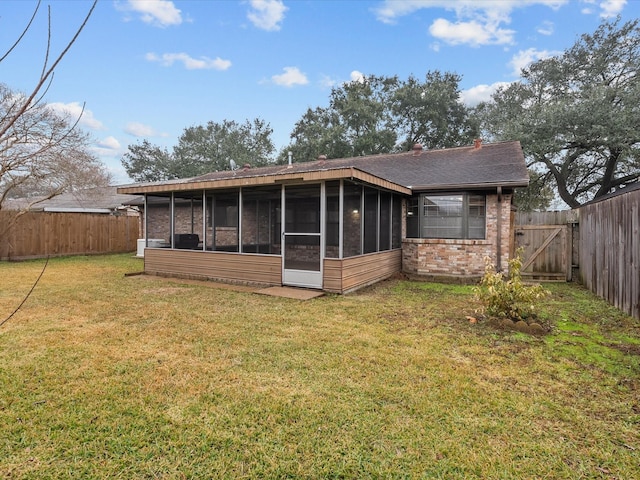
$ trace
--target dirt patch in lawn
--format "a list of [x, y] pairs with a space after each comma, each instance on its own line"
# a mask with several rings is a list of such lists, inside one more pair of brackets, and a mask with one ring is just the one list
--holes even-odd
[[640, 356], [640, 345], [632, 344], [609, 344], [605, 346], [607, 346], [628, 355], [636, 355]]

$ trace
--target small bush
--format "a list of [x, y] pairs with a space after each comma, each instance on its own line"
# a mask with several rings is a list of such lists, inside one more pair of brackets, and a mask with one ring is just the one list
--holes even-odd
[[473, 289], [477, 299], [483, 303], [485, 309], [484, 313], [490, 316], [508, 318], [517, 321], [521, 320], [526, 321], [535, 317], [536, 303], [551, 293], [539, 285], [525, 285], [522, 281], [521, 275], [522, 259], [522, 247], [509, 262], [508, 274], [506, 278], [503, 272], [496, 272], [495, 268], [488, 256], [485, 260], [485, 273], [479, 285]]

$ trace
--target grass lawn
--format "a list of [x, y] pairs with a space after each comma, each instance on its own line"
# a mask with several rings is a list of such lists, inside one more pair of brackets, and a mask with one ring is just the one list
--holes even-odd
[[[142, 261], [127, 255], [52, 259], [37, 287], [19, 312], [0, 328], [0, 479], [118, 478], [127, 479], [238, 478], [554, 478], [640, 479], [640, 324], [573, 283], [546, 285], [553, 292], [541, 308], [541, 317], [554, 327], [549, 335], [538, 337], [494, 328], [483, 321], [473, 325], [465, 318], [478, 308], [471, 287], [391, 280], [349, 295], [330, 295], [304, 302], [173, 280], [123, 275], [142, 270]], [[44, 266], [43, 261], [0, 263], [0, 321], [4, 320], [23, 299]]]

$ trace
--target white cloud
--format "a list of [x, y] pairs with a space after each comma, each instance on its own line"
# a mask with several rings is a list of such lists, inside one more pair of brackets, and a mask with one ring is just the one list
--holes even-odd
[[350, 80], [353, 82], [365, 83], [365, 76], [362, 72], [355, 70], [353, 71], [352, 71], [350, 75]]
[[251, 0], [250, 3], [251, 9], [247, 14], [248, 19], [258, 28], [268, 31], [278, 31], [282, 27], [280, 25], [284, 18], [284, 14], [288, 9], [281, 0]]
[[606, 18], [616, 17], [624, 8], [628, 0], [603, 0], [600, 4], [602, 11], [600, 15], [601, 17]]
[[85, 108], [83, 111], [83, 105], [78, 102], [64, 103], [55, 102], [47, 104], [49, 105], [47, 106], [61, 116], [68, 118], [70, 122], [74, 122], [79, 118], [79, 124], [80, 126], [94, 130], [100, 130], [104, 129], [104, 125], [94, 117], [92, 112]]
[[110, 150], [118, 150], [122, 147], [120, 143], [116, 138], [112, 136], [109, 136], [97, 142], [98, 147], [99, 147]]
[[147, 125], [137, 122], [129, 122], [125, 127], [124, 131], [128, 134], [133, 136], [140, 137], [151, 137], [156, 136], [155, 130], [151, 127]]
[[228, 69], [232, 65], [232, 61], [221, 59], [219, 56], [214, 59], [203, 56], [197, 59], [192, 57], [185, 53], [165, 53], [160, 56], [154, 53], [147, 53], [145, 57], [148, 61], [157, 62], [164, 66], [171, 66], [176, 62], [182, 62], [185, 68], [189, 70], [212, 69], [224, 71]]
[[569, 0], [407, 0], [403, 1], [391, 0], [385, 0], [381, 6], [374, 11], [379, 21], [390, 24], [395, 23], [398, 18], [408, 15], [423, 9], [437, 8], [455, 13], [455, 21], [437, 17], [432, 23], [429, 30], [431, 35], [451, 45], [468, 44], [474, 46], [493, 44], [513, 44], [515, 32], [502, 26], [511, 22], [511, 12], [515, 9], [538, 4], [547, 6], [555, 10], [564, 4]]
[[304, 85], [308, 84], [308, 80], [305, 74], [300, 71], [297, 67], [284, 67], [284, 73], [279, 75], [275, 75], [271, 77], [272, 81], [277, 85], [288, 87], [292, 87], [296, 85]]
[[536, 30], [539, 34], [548, 36], [553, 34], [554, 32], [554, 26], [553, 22], [549, 21], [543, 21], [536, 29]]
[[496, 83], [489, 85], [484, 84], [478, 85], [467, 90], [461, 91], [461, 102], [470, 107], [478, 105], [479, 103], [491, 100], [491, 96], [501, 87], [508, 87], [510, 83], [508, 82], [496, 82]]
[[[593, 14], [593, 8], [590, 6], [586, 6], [581, 9], [581, 13], [587, 15]], [[594, 5], [596, 1], [597, 0], [582, 0], [582, 2], [587, 4], [590, 5]]]
[[131, 11], [139, 14], [142, 21], [148, 24], [159, 27], [165, 27], [173, 25], [178, 25], [182, 23], [182, 19], [181, 10], [177, 9], [172, 1], [166, 0], [129, 0], [125, 3], [116, 3], [116, 8], [122, 11]]
[[114, 136], [109, 136], [101, 140], [97, 141], [94, 147], [92, 147], [93, 152], [104, 160], [104, 157], [115, 157], [119, 156], [123, 153], [122, 148], [120, 143]]
[[472, 18], [479, 12], [484, 12], [488, 14], [493, 14], [498, 13], [501, 15], [509, 14], [513, 9], [527, 7], [533, 5], [543, 5], [556, 10], [570, 0], [405, 0], [401, 1], [397, 0], [384, 0], [379, 8], [373, 9], [378, 20], [390, 24], [395, 23], [397, 19], [423, 9], [435, 8], [444, 9], [455, 12], [458, 17], [463, 17]]
[[513, 75], [518, 76], [521, 74], [521, 70], [525, 68], [535, 61], [563, 54], [559, 51], [537, 50], [534, 48], [528, 48], [530, 49], [520, 51], [513, 56], [509, 63], [513, 70], [512, 71]]
[[512, 44], [515, 31], [498, 28], [497, 24], [481, 23], [476, 21], [452, 23], [444, 19], [436, 19], [430, 27], [429, 31], [431, 35], [451, 45], [468, 44], [472, 46], [476, 46], [492, 44]]

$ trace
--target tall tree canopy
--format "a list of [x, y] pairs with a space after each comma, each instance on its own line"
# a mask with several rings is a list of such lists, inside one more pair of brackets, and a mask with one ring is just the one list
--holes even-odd
[[558, 194], [567, 205], [574, 208], [585, 202], [603, 195], [640, 178], [640, 80], [638, 73], [640, 66], [640, 30], [637, 19], [620, 25], [620, 19], [602, 23], [593, 34], [585, 34], [563, 55], [537, 61], [522, 72], [522, 80], [498, 91], [490, 103], [478, 106], [478, 111], [486, 135], [498, 139], [517, 139], [521, 141], [529, 166], [539, 171], [542, 179], [555, 185]]
[[231, 169], [232, 161], [237, 165], [249, 164], [253, 166], [262, 166], [271, 163], [275, 148], [271, 138], [272, 128], [260, 118], [242, 123], [226, 120], [221, 123], [209, 122], [205, 125], [188, 127], [184, 130], [172, 152], [151, 144], [146, 139], [140, 144], [128, 145], [128, 152], [124, 154], [121, 160], [128, 175], [136, 181], [153, 181], [192, 177], [215, 171]]
[[424, 82], [412, 76], [405, 81], [397, 77], [369, 76], [343, 84], [332, 89], [328, 107], [309, 108], [295, 126], [290, 136], [293, 142], [280, 153], [279, 161], [283, 163], [289, 150], [297, 161], [310, 161], [322, 154], [330, 158], [337, 158], [408, 150], [417, 142], [428, 148], [445, 148], [471, 142], [476, 132], [467, 109], [460, 101], [459, 76], [449, 73], [427, 72]]

